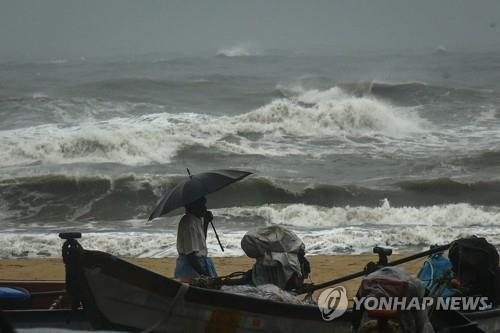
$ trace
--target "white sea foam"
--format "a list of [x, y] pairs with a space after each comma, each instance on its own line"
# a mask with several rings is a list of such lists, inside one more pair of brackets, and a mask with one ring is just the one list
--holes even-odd
[[436, 54], [440, 54], [445, 55], [443, 54], [448, 54], [451, 52], [446, 48], [447, 47], [443, 45], [439, 45], [434, 49], [434, 53]]
[[420, 207], [391, 207], [387, 200], [384, 200], [380, 207], [335, 207], [331, 208], [301, 204], [283, 205], [271, 205], [256, 207], [237, 207], [217, 210], [218, 214], [225, 216], [229, 219], [241, 216], [249, 216], [258, 217], [269, 223], [301, 228], [327, 228], [361, 226], [365, 227], [390, 226], [407, 226], [440, 227], [496, 227], [500, 222], [500, 208], [490, 208], [476, 207], [469, 204], [456, 204]]
[[[209, 251], [212, 256], [235, 256], [244, 255], [240, 247], [240, 242], [246, 230], [256, 225], [279, 224], [296, 231], [303, 240], [309, 254], [329, 254], [369, 252], [376, 244], [391, 247], [398, 251], [413, 250], [431, 245], [448, 243], [458, 238], [473, 235], [485, 237], [496, 246], [500, 246], [500, 232], [498, 226], [500, 215], [500, 209], [476, 207], [465, 204], [448, 205], [416, 208], [412, 207], [393, 208], [386, 200], [378, 207], [340, 207], [330, 208], [302, 205], [274, 205], [255, 207], [238, 207], [213, 210], [218, 227], [220, 238], [227, 251], [221, 252], [213, 233], [209, 232], [208, 243]], [[175, 229], [148, 231], [140, 231], [140, 222], [134, 221], [130, 223], [124, 222], [124, 227], [112, 232], [106, 225], [100, 233], [97, 225], [93, 226], [94, 231], [84, 233], [81, 243], [85, 248], [99, 250], [122, 256], [139, 257], [155, 257], [176, 256], [176, 240]], [[14, 231], [1, 233], [0, 238], [0, 258], [19, 257], [59, 256], [62, 242], [57, 236], [57, 228], [51, 231], [45, 230], [39, 233]], [[250, 227], [248, 219], [255, 221]], [[128, 231], [122, 229], [134, 229]]]
[[477, 118], [477, 121], [482, 122], [488, 122], [497, 120], [497, 110], [495, 107], [491, 106], [488, 108], [482, 108], [487, 110], [482, 111]]
[[32, 99], [41, 99], [48, 98], [48, 95], [45, 94], [41, 92], [34, 92], [32, 97], [34, 98]]
[[216, 54], [219, 56], [233, 57], [237, 57], [252, 56], [259, 55], [261, 54], [255, 44], [247, 42], [248, 43], [242, 43], [228, 47], [225, 47], [218, 49]]
[[318, 137], [337, 136], [367, 136], [375, 134], [381, 134], [385, 136], [400, 137], [405, 137], [412, 134], [425, 132], [427, 122], [419, 117], [417, 113], [401, 108], [395, 107], [371, 97], [355, 97], [348, 94], [337, 87], [325, 91], [309, 90], [304, 92], [293, 98], [279, 99], [252, 112], [239, 116], [241, 121], [240, 130], [261, 133], [284, 134], [298, 136], [314, 136]]
[[[104, 121], [97, 116], [108, 106], [101, 104], [90, 104], [78, 114], [86, 114], [85, 121], [69, 122], [67, 108], [58, 104], [53, 106], [54, 112], [58, 114], [57, 120], [62, 122], [0, 132], [0, 165], [7, 166], [31, 163], [56, 164], [80, 162], [117, 162], [131, 165], [168, 162], [184, 147], [199, 145], [237, 154], [253, 154], [270, 156], [303, 155], [315, 156], [336, 151], [355, 150], [360, 148], [373, 149], [373, 144], [357, 143], [352, 138], [375, 136], [387, 140], [385, 147], [390, 150], [398, 150], [391, 145], [404, 144], [403, 137], [410, 137], [417, 133], [425, 133], [427, 122], [411, 110], [396, 107], [371, 97], [353, 97], [336, 87], [325, 91], [306, 90], [288, 98], [277, 99], [258, 109], [242, 115], [220, 117], [196, 114], [181, 114], [155, 113], [135, 117], [125, 116], [120, 107], [111, 110], [118, 116]], [[347, 143], [347, 145], [311, 145], [308, 141], [333, 138]], [[253, 133], [262, 136], [257, 140], [247, 137]], [[238, 140], [226, 140], [229, 136]]]
[[[391, 247], [398, 251], [427, 247], [433, 244], [444, 244], [459, 238], [474, 235], [485, 237], [496, 246], [500, 246], [500, 234], [497, 227], [487, 228], [469, 228], [410, 226], [393, 226], [376, 229], [351, 226], [353, 227], [339, 227], [328, 230], [319, 230], [305, 231], [301, 229], [295, 230], [304, 242], [308, 253], [313, 255], [328, 254], [350, 254], [370, 252], [373, 247], [378, 245]], [[115, 232], [101, 232], [99, 233], [85, 233], [81, 243], [84, 248], [103, 251], [117, 255], [131, 257], [171, 257], [177, 255], [175, 233]], [[3, 233], [0, 237], [0, 258], [30, 257], [55, 257], [60, 256], [62, 242], [56, 234], [26, 233]], [[228, 231], [219, 228], [219, 233], [226, 252], [221, 252], [214, 236], [210, 235], [208, 241], [209, 252], [211, 256], [240, 256], [244, 254], [240, 247], [240, 243], [245, 231]]]

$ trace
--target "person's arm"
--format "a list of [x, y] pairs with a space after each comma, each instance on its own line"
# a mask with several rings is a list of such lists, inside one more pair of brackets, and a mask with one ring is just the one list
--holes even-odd
[[203, 218], [203, 224], [205, 239], [207, 238], [208, 226], [213, 219], [213, 215], [211, 211], [207, 211], [205, 214], [205, 216]]
[[208, 270], [204, 267], [201, 264], [199, 260], [199, 259], [194, 252], [187, 254], [186, 256], [188, 261], [193, 268], [198, 274], [202, 275], [209, 276]]

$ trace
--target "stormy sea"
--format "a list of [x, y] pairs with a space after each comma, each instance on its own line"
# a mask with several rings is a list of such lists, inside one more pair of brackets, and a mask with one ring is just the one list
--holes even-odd
[[293, 229], [304, 240], [308, 254], [354, 254], [368, 252], [376, 245], [392, 247], [397, 252], [413, 251], [473, 234], [486, 237], [492, 244], [500, 245], [500, 54], [438, 52], [399, 54], [346, 54], [331, 52], [297, 52], [282, 50], [257, 50], [239, 45], [204, 54], [156, 54], [109, 58], [49, 59], [42, 61], [9, 61], [0, 63], [0, 258], [60, 256], [61, 241], [56, 234], [62, 231], [82, 231], [82, 246], [122, 256], [143, 257], [176, 256], [176, 230], [181, 210], [147, 223], [147, 219], [162, 194], [187, 177], [186, 168], [195, 173], [213, 169], [235, 168], [254, 172], [252, 176], [208, 197], [208, 204], [226, 251], [222, 253], [212, 232], [208, 232], [209, 251], [212, 256], [243, 255], [239, 242], [248, 229], [273, 223]]

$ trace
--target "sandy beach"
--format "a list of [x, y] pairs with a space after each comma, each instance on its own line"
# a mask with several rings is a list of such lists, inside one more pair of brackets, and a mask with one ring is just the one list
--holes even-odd
[[[64, 280], [64, 266], [61, 258], [27, 259], [4, 259], [0, 260], [0, 280]], [[328, 256], [310, 256], [308, 258], [311, 263], [312, 273], [309, 282], [319, 283], [346, 275], [361, 270], [370, 261], [376, 261], [378, 257], [370, 255], [336, 255]], [[175, 265], [175, 258], [122, 258], [168, 277], [173, 276]], [[220, 276], [226, 275], [233, 272], [240, 271], [245, 271], [251, 268], [254, 260], [246, 257], [219, 257], [213, 259], [216, 267]], [[413, 274], [417, 273], [425, 259], [419, 259], [406, 264], [402, 265], [407, 271]], [[342, 284], [348, 291], [349, 297], [353, 297], [359, 285], [360, 279], [355, 279]], [[402, 255], [395, 255], [390, 257], [390, 261], [403, 257]]]

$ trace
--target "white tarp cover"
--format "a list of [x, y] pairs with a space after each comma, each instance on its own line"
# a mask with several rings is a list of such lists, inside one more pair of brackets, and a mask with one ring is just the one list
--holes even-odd
[[[422, 298], [425, 294], [425, 288], [420, 280], [411, 276], [402, 269], [397, 267], [384, 267], [374, 272], [363, 278], [360, 289], [360, 295], [367, 297], [406, 297], [408, 301], [412, 297]], [[435, 333], [428, 318], [426, 310], [411, 311], [399, 311], [398, 316], [399, 322], [403, 333]]]
[[242, 239], [241, 244], [243, 250], [249, 257], [257, 259], [252, 271], [252, 282], [257, 286], [271, 283], [283, 289], [284, 289], [291, 276], [295, 273], [302, 278], [301, 268], [297, 254], [301, 251], [305, 251], [305, 246], [301, 239], [293, 232], [280, 226], [267, 226], [248, 231]]

